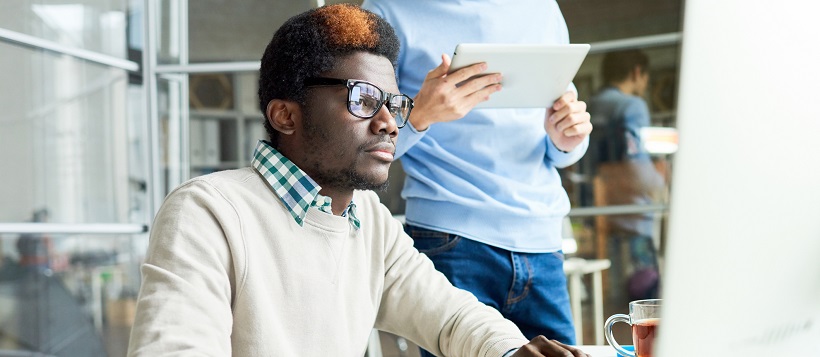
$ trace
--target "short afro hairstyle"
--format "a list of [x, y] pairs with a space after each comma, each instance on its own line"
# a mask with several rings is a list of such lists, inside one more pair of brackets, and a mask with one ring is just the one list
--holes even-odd
[[306, 94], [304, 80], [334, 68], [339, 58], [355, 52], [363, 51], [388, 58], [395, 68], [400, 45], [393, 29], [385, 20], [373, 13], [351, 4], [335, 4], [309, 10], [287, 20], [274, 34], [263, 55], [261, 62], [258, 93], [260, 109], [265, 119], [264, 125], [273, 146], [277, 147], [277, 134], [267, 119], [266, 109], [269, 102], [274, 99], [290, 100], [304, 105]]
[[640, 66], [642, 74], [648, 72], [649, 61], [648, 57], [643, 51], [636, 49], [631, 50], [625, 50], [607, 53], [603, 59], [602, 68], [602, 74], [604, 83], [609, 84], [621, 82], [627, 79], [636, 66]]

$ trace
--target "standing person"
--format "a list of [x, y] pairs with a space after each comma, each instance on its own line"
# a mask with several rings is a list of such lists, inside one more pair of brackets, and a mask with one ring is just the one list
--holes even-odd
[[514, 325], [464, 291], [454, 288], [412, 244], [411, 240], [371, 190], [385, 186], [399, 128], [406, 123], [414, 102], [399, 92], [393, 68], [400, 44], [389, 24], [354, 5], [342, 4], [313, 9], [289, 19], [274, 35], [261, 60], [259, 98], [269, 139], [258, 143], [250, 167], [211, 174], [187, 181], [168, 195], [151, 228], [150, 246], [141, 270], [143, 278], [128, 356], [194, 355], [231, 356], [363, 356], [373, 327], [404, 336], [443, 356], [588, 356], [578, 349], [539, 336], [529, 342]]
[[[387, 0], [365, 0], [363, 6], [383, 17], [394, 26], [402, 43], [397, 69], [400, 91], [415, 96], [414, 114], [399, 136], [396, 157], [400, 157], [407, 176], [402, 195], [406, 200], [406, 230], [419, 250], [426, 253], [455, 286], [472, 292], [482, 302], [498, 310], [517, 325], [526, 336], [544, 335], [571, 345], [575, 339], [563, 266], [561, 227], [570, 205], [557, 170], [576, 162], [585, 152], [591, 127], [584, 102], [577, 101], [575, 92], [569, 91], [550, 108], [530, 109], [470, 109], [502, 88], [503, 73], [488, 75], [457, 84], [486, 69], [485, 64], [476, 64], [448, 75], [451, 53], [459, 43], [569, 44], [567, 27], [555, 0], [487, 1], [427, 0], [417, 1]], [[546, 71], [550, 68], [530, 68], [529, 71]]]
[[[665, 180], [658, 171], [645, 147], [640, 133], [641, 129], [650, 125], [650, 116], [647, 104], [642, 98], [646, 91], [649, 81], [649, 58], [644, 52], [636, 49], [606, 53], [603, 60], [601, 70], [605, 86], [589, 100], [589, 109], [593, 121], [598, 129], [592, 136], [589, 153], [584, 160], [585, 169], [590, 176], [597, 176], [604, 189], [603, 198], [607, 205], [628, 205], [651, 204], [665, 187]], [[659, 276], [656, 252], [652, 238], [654, 231], [654, 215], [649, 214], [609, 216], [608, 246], [613, 264], [609, 274], [610, 296], [618, 301], [641, 299], [658, 298]], [[619, 254], [622, 250], [623, 243], [628, 246], [628, 254]], [[628, 256], [630, 261], [623, 261], [622, 255]]]

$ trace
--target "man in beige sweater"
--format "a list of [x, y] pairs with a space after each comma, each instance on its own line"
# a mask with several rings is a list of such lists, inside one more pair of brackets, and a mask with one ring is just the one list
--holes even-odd
[[[400, 46], [390, 26], [378, 17], [353, 5], [334, 5], [312, 10], [289, 19], [274, 35], [263, 56], [260, 71], [259, 98], [270, 140], [258, 142], [251, 167], [198, 177], [179, 186], [167, 197], [152, 226], [148, 255], [142, 268], [143, 280], [129, 347], [129, 356], [363, 356], [371, 329], [375, 328], [404, 336], [439, 356], [586, 356], [581, 350], [539, 337], [528, 342], [515, 326], [467, 292], [454, 288], [413, 245], [412, 241], [371, 190], [385, 186], [399, 128], [405, 124], [413, 106], [411, 99], [398, 93], [394, 67]], [[479, 71], [474, 68], [459, 74], [465, 78]]]

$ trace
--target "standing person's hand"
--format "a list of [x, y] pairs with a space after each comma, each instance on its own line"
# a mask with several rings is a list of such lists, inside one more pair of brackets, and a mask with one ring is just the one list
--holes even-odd
[[456, 120], [463, 117], [479, 103], [487, 100], [491, 94], [501, 89], [501, 74], [497, 73], [470, 78], [485, 71], [488, 66], [484, 63], [479, 63], [468, 66], [449, 74], [451, 60], [447, 55], [443, 54], [441, 64], [429, 72], [414, 100], [414, 108], [409, 119], [414, 128], [421, 131], [427, 129], [430, 124]]
[[550, 340], [543, 336], [537, 336], [528, 343], [517, 350], [511, 357], [592, 357], [575, 347], [564, 344], [555, 340]]
[[567, 92], [555, 101], [552, 107], [548, 108], [544, 124], [547, 134], [558, 149], [568, 152], [572, 150], [581, 143], [592, 132], [592, 125], [590, 121], [590, 115], [586, 110], [587, 107], [585, 102], [577, 100], [577, 95], [573, 92]]

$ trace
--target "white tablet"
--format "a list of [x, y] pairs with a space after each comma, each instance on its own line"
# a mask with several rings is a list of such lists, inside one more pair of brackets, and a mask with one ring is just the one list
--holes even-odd
[[499, 73], [503, 75], [501, 91], [491, 94], [489, 100], [478, 104], [475, 108], [545, 108], [550, 106], [562, 95], [566, 92], [590, 48], [590, 44], [544, 45], [518, 44], [483, 44], [463, 43], [456, 47], [452, 60], [450, 72], [457, 70], [475, 63], [486, 62], [489, 68], [484, 73]]

